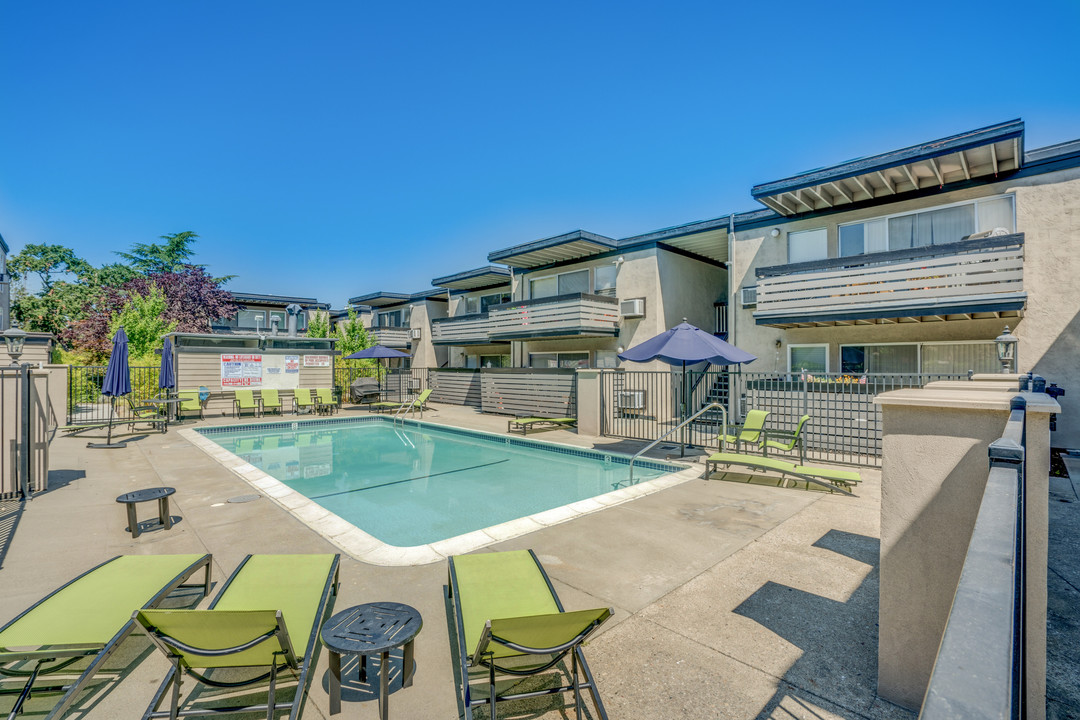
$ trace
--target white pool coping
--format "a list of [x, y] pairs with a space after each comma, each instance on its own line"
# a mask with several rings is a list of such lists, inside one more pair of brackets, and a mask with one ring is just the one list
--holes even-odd
[[[394, 546], [385, 543], [262, 471], [194, 429], [181, 429], [178, 434], [203, 451], [332, 544], [359, 561], [380, 566], [417, 566], [443, 561], [449, 556], [467, 553], [633, 500], [700, 477], [702, 469], [693, 467], [566, 505], [432, 543], [414, 546]], [[570, 445], [529, 439], [538, 444], [578, 450], [590, 450], [612, 455], [622, 455]], [[506, 437], [498, 434], [453, 426], [480, 435]], [[433, 428], [447, 427], [439, 424], [428, 424]], [[668, 464], [682, 465], [671, 461], [662, 461]], [[642, 458], [648, 461], [659, 462], [651, 458]]]

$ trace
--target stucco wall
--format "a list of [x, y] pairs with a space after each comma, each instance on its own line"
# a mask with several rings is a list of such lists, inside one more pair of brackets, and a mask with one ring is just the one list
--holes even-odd
[[416, 302], [411, 305], [410, 329], [420, 329], [421, 338], [417, 340], [410, 340], [411, 366], [415, 368], [435, 368], [443, 366], [447, 359], [447, 348], [443, 346], [434, 346], [431, 341], [431, 319], [447, 317], [448, 302], [427, 300], [422, 302]]
[[[788, 344], [829, 343], [830, 370], [839, 371], [839, 345], [853, 343], [930, 342], [994, 339], [1007, 323], [1019, 339], [1018, 356], [1020, 371], [1034, 371], [1068, 390], [1060, 402], [1063, 408], [1052, 442], [1055, 447], [1080, 447], [1080, 377], [1076, 358], [1080, 357], [1080, 253], [1080, 169], [1069, 169], [844, 213], [737, 231], [731, 245], [731, 340], [761, 359], [746, 368], [751, 371], [786, 370]], [[839, 224], [1008, 193], [1015, 195], [1016, 230], [1025, 235], [1024, 288], [1029, 297], [1022, 319], [1012, 318], [794, 329], [781, 329], [755, 325], [752, 308], [743, 308], [738, 297], [739, 288], [757, 285], [755, 268], [787, 264], [787, 233], [823, 227], [828, 229], [830, 256], [837, 256]], [[774, 227], [782, 232], [774, 239], [769, 233]], [[783, 343], [779, 355], [774, 347], [777, 339]]]

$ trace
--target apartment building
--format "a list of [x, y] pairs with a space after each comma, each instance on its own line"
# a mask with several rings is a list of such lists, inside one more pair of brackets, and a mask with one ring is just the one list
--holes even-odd
[[[753, 371], [844, 373], [856, 376], [869, 373], [955, 373], [1000, 371], [994, 340], [1008, 326], [1017, 339], [1018, 369], [1038, 373], [1072, 390], [1061, 401], [1068, 415], [1080, 412], [1076, 357], [1080, 344], [1080, 172], [1080, 140], [1028, 151], [1024, 145], [1024, 123], [1016, 120], [756, 185], [751, 195], [770, 209], [729, 216], [726, 237], [730, 278], [730, 340], [760, 358]], [[1056, 437], [1054, 443], [1080, 447], [1080, 421]]]
[[431, 280], [432, 285], [447, 292], [448, 316], [433, 320], [431, 326], [432, 344], [446, 349], [448, 366], [455, 368], [473, 368], [512, 367], [511, 342], [492, 340], [490, 310], [508, 303], [512, 296], [512, 272], [506, 267], [486, 266]]
[[329, 311], [329, 305], [312, 298], [238, 292], [232, 292], [236, 302], [243, 307], [233, 316], [220, 319], [212, 324], [212, 332], [220, 334], [251, 333], [271, 333], [276, 326], [280, 334], [285, 334], [288, 328], [289, 306], [296, 306], [300, 308], [296, 313], [297, 331], [305, 334], [312, 313]]
[[408, 353], [411, 357], [399, 365], [403, 367], [434, 368], [447, 366], [447, 346], [432, 344], [432, 320], [448, 317], [448, 298], [445, 291], [433, 289], [414, 293], [404, 293], [380, 291], [354, 297], [348, 300], [350, 308], [370, 308], [371, 324], [366, 326], [378, 344]]

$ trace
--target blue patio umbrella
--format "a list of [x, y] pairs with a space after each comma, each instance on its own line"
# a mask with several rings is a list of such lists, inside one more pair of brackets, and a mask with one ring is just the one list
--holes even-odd
[[[407, 358], [411, 356], [406, 353], [387, 347], [380, 345], [375, 345], [347, 356], [345, 359], [378, 359]], [[380, 374], [379, 379], [380, 392], [382, 387]]]
[[726, 365], [748, 363], [758, 359], [753, 355], [730, 344], [725, 341], [690, 324], [684, 318], [681, 324], [617, 355], [621, 360], [633, 362], [647, 362], [659, 360], [671, 365], [680, 365], [683, 371], [680, 390], [683, 416], [687, 404], [685, 374], [686, 366], [706, 362], [716, 365]]
[[173, 346], [170, 339], [166, 337], [163, 344], [161, 361], [159, 373], [159, 389], [167, 390], [175, 388], [176, 383], [173, 359]]
[[110, 398], [110, 417], [108, 426], [107, 443], [88, 443], [87, 447], [94, 448], [111, 448], [126, 447], [125, 443], [111, 444], [111, 433], [115, 411], [114, 398], [131, 393], [130, 373], [128, 358], [128, 343], [125, 331], [121, 326], [114, 337], [112, 350], [103, 381], [101, 394]]

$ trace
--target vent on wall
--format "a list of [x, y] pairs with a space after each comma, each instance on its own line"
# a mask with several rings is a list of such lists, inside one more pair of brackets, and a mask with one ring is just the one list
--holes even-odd
[[743, 307], [756, 306], [757, 302], [757, 290], [756, 286], [742, 287], [740, 300]]
[[639, 318], [645, 316], [645, 302], [644, 298], [638, 298], [620, 301], [620, 316], [630, 318]]
[[645, 390], [631, 390], [629, 391], [620, 391], [616, 393], [616, 408], [622, 410], [635, 410], [644, 409], [645, 405]]
[[411, 339], [418, 340], [422, 338], [422, 332], [421, 328], [413, 328], [410, 332]]

